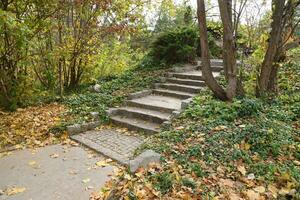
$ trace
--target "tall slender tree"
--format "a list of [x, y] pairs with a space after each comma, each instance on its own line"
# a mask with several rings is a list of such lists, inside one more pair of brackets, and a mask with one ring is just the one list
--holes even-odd
[[241, 83], [238, 79], [238, 71], [236, 61], [236, 54], [234, 34], [233, 20], [232, 11], [232, 0], [224, 1], [226, 0], [219, 0], [219, 5], [220, 11], [223, 27], [223, 60], [225, 75], [227, 82], [228, 82], [226, 90], [220, 86], [213, 76], [210, 67], [209, 57], [208, 53], [209, 51], [207, 43], [207, 34], [205, 6], [205, 2], [201, 0], [198, 0], [198, 18], [201, 50], [203, 73], [206, 83], [210, 89], [214, 92], [215, 96], [222, 100], [227, 100], [231, 101], [239, 92], [237, 91], [242, 91], [241, 87]]
[[232, 18], [232, 0], [218, 0], [219, 4], [220, 13], [223, 26], [223, 60], [225, 72], [225, 76], [227, 77], [228, 85], [226, 91], [228, 99], [231, 99], [235, 97], [237, 93], [238, 79], [237, 74], [238, 76], [238, 71], [236, 61], [236, 52], [234, 36], [234, 30]]
[[200, 40], [201, 51], [202, 65], [202, 70], [205, 81], [208, 86], [213, 92], [216, 97], [222, 100], [228, 100], [228, 98], [225, 91], [219, 84], [214, 77], [211, 68], [211, 66], [209, 54], [208, 37], [207, 32], [206, 15], [205, 10], [205, 4], [204, 0], [197, 0], [197, 12], [199, 28]]

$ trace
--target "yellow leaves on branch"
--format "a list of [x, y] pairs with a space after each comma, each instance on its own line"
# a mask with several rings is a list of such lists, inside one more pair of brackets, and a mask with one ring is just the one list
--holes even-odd
[[47, 145], [47, 144], [52, 142], [56, 139], [51, 135], [50, 130], [54, 126], [59, 124], [61, 120], [61, 116], [67, 109], [63, 106], [55, 103], [51, 104], [33, 107], [29, 107], [24, 109], [19, 109], [15, 112], [11, 113], [5, 112], [0, 112], [0, 149], [6, 147], [10, 147], [14, 146], [19, 148], [23, 146], [35, 147]]

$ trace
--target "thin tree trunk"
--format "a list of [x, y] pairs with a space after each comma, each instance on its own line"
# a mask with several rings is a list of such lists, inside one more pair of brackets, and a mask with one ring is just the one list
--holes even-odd
[[[63, 82], [63, 77], [62, 72], [63, 74], [62, 65], [62, 58], [59, 58], [58, 64], [59, 80], [59, 93], [61, 98], [63, 98], [63, 89], [64, 91]], [[62, 42], [62, 28], [60, 23], [59, 22], [58, 37], [59, 43], [61, 46]]]
[[228, 100], [225, 90], [220, 86], [214, 77], [211, 68], [210, 63], [208, 42], [207, 29], [206, 19], [205, 6], [204, 0], [197, 0], [198, 9], [197, 10], [199, 28], [200, 40], [201, 51], [202, 63], [202, 71], [205, 82], [208, 86], [213, 92], [216, 97], [222, 100]]
[[224, 66], [226, 69], [228, 84], [226, 91], [228, 99], [232, 100], [236, 95], [237, 93], [237, 86], [238, 80], [237, 76], [238, 72], [236, 62], [235, 52], [236, 53], [234, 38], [233, 33], [233, 28], [231, 11], [231, 7], [232, 3], [231, 0], [226, 1], [224, 0], [219, 0], [219, 7], [222, 21], [223, 25], [223, 50], [224, 54], [223, 61], [225, 65]]
[[[229, 17], [230, 17], [230, 20], [229, 20], [232, 26], [232, 0], [227, 0], [229, 1], [224, 2], [223, 9], [224, 7], [224, 12], [227, 12]], [[228, 67], [229, 63], [226, 61], [228, 61], [227, 59], [223, 59], [224, 73], [226, 81], [228, 81]], [[223, 58], [227, 58], [228, 57], [226, 47], [226, 42], [224, 38], [226, 37], [225, 32], [224, 30], [223, 33], [223, 48], [224, 50], [222, 52]]]

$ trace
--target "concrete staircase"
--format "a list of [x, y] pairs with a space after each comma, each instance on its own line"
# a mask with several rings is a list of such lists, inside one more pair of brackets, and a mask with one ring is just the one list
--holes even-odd
[[[108, 114], [112, 123], [116, 125], [128, 128], [129, 130], [140, 131], [147, 134], [151, 134], [159, 132], [162, 126], [167, 125], [171, 118], [177, 116], [190, 102], [197, 93], [206, 86], [202, 76], [201, 63], [199, 60], [198, 65], [176, 68], [168, 74], [168, 77], [164, 79], [162, 83], [156, 84], [154, 89], [130, 94], [128, 99], [122, 107], [109, 109]], [[223, 68], [221, 60], [211, 60], [212, 68], [214, 76], [218, 77]]]

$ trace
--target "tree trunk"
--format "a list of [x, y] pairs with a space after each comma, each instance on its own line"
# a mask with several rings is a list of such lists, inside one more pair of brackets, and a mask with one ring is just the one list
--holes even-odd
[[[63, 60], [60, 56], [58, 63], [59, 83], [59, 92], [60, 98], [63, 98], [63, 89], [64, 91], [63, 83], [64, 85], [63, 80], [63, 73], [62, 64]], [[60, 21], [59, 20], [58, 31], [58, 36], [59, 44], [62, 44], [62, 29]]]
[[[223, 60], [226, 76], [228, 81], [228, 85], [226, 91], [228, 99], [231, 100], [236, 96], [237, 92], [238, 80], [237, 76], [238, 72], [236, 63], [236, 59], [235, 55], [236, 53], [235, 42], [233, 34], [233, 29], [231, 5], [232, 5], [232, 0], [227, 1], [223, 0], [219, 0], [219, 6], [221, 17], [221, 18], [223, 25]], [[240, 86], [241, 88], [241, 84], [239, 84]]]
[[272, 66], [271, 72], [270, 75], [270, 79], [268, 83], [267, 91], [270, 93], [272, 93], [277, 94], [278, 92], [278, 86], [277, 82], [278, 78], [277, 79], [278, 70], [279, 66], [278, 63], [274, 63]]
[[197, 10], [199, 28], [200, 40], [201, 51], [202, 63], [202, 70], [203, 76], [207, 85], [213, 92], [216, 97], [222, 100], [228, 100], [225, 90], [220, 86], [214, 77], [211, 68], [210, 64], [209, 51], [208, 41], [207, 30], [206, 18], [205, 9], [205, 5], [204, 0], [197, 0], [198, 9]]
[[272, 17], [273, 20], [271, 26], [272, 30], [271, 30], [269, 43], [267, 51], [265, 55], [260, 74], [258, 78], [257, 92], [257, 96], [260, 96], [267, 92], [273, 63], [274, 63], [276, 53], [282, 33], [283, 29], [282, 24], [283, 17], [285, 4], [285, 0], [275, 1], [273, 0], [274, 7], [274, 11]]
[[[270, 76], [267, 89], [268, 93], [272, 93], [277, 94], [279, 89], [278, 88], [278, 77], [279, 63], [282, 63], [285, 59], [285, 46], [277, 48], [276, 53], [273, 64], [272, 65]], [[280, 40], [280, 45], [282, 42], [282, 40]]]

